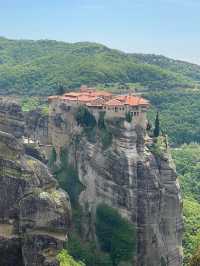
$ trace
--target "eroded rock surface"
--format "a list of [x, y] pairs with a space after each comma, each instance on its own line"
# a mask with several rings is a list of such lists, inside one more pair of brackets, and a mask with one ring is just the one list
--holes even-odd
[[[111, 119], [105, 122], [112, 133], [113, 137], [111, 145], [105, 149], [102, 144], [100, 135], [97, 130], [92, 133], [92, 141], [89, 141], [82, 128], [76, 124], [74, 117], [73, 111], [68, 111], [64, 112], [62, 106], [58, 105], [50, 109], [50, 121], [49, 123], [52, 142], [58, 154], [64, 146], [67, 150], [69, 159], [71, 164], [77, 167], [79, 179], [83, 185], [84, 189], [79, 196], [79, 202], [91, 220], [85, 224], [85, 233], [86, 237], [94, 233], [95, 215], [96, 206], [103, 202], [119, 210], [121, 214], [134, 224], [137, 229], [137, 254], [134, 265], [141, 266], [158, 266], [162, 265], [175, 266], [182, 266], [182, 204], [179, 186], [176, 173], [167, 144], [164, 151], [157, 153], [151, 149], [152, 141], [146, 134], [145, 129], [134, 123], [129, 123], [125, 121], [119, 122]], [[61, 123], [59, 124], [55, 123], [59, 114]]]
[[56, 258], [58, 251], [62, 249], [65, 241], [70, 222], [70, 204], [68, 196], [64, 191], [60, 190], [57, 183], [44, 164], [37, 160], [25, 155], [22, 144], [11, 134], [0, 131], [0, 266], [36, 266], [58, 265]]

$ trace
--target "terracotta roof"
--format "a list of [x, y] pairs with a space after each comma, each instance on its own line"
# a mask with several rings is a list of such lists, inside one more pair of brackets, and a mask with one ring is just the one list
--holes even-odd
[[123, 103], [117, 99], [112, 99], [108, 101], [104, 104], [107, 106], [122, 106], [125, 104]]
[[96, 100], [98, 98], [95, 96], [90, 96], [82, 95], [78, 97], [78, 101], [83, 102], [91, 102]]
[[141, 97], [129, 95], [128, 96], [124, 95], [120, 96], [118, 96], [114, 99], [120, 100], [119, 101], [126, 105], [134, 106], [143, 105], [149, 105], [149, 102], [143, 98]]

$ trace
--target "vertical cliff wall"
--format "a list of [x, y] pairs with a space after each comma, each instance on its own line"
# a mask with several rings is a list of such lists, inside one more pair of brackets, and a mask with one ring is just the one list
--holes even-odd
[[[88, 132], [82, 127], [77, 125], [75, 117], [76, 115], [76, 110], [66, 110], [59, 104], [50, 107], [50, 122], [49, 124], [50, 140], [56, 149], [58, 156], [63, 147], [67, 150], [70, 163], [77, 167], [79, 179], [84, 188], [79, 197], [79, 202], [82, 206], [85, 212], [89, 212], [92, 220], [88, 224], [94, 225], [96, 205], [103, 202], [119, 210], [121, 215], [125, 217], [135, 225], [137, 229], [137, 247], [136, 266], [157, 266], [161, 265], [178, 266], [182, 266], [182, 211], [180, 191], [175, 170], [167, 144], [163, 139], [162, 148], [146, 135], [145, 128], [133, 120], [130, 124], [124, 119], [110, 118], [105, 121], [106, 129], [112, 137], [106, 147], [103, 138], [105, 135], [105, 129], [103, 131], [96, 126]], [[93, 226], [86, 226], [87, 230], [86, 235], [92, 234], [94, 229]]]
[[24, 122], [23, 115], [19, 106], [12, 102], [4, 101], [0, 101], [0, 266], [58, 266], [59, 264], [56, 258], [59, 251], [63, 249], [70, 223], [71, 215], [71, 209], [69, 199], [67, 193], [60, 189], [58, 184], [44, 164], [38, 160], [26, 155], [21, 138], [24, 133]]

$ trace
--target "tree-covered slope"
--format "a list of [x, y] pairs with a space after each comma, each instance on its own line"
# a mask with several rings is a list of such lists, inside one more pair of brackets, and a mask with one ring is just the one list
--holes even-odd
[[196, 144], [191, 144], [187, 145], [185, 144], [178, 148], [173, 150], [173, 157], [175, 161], [180, 182], [183, 199], [184, 224], [184, 237], [183, 241], [184, 251], [184, 255], [185, 259], [184, 260], [186, 266], [189, 261], [191, 256], [195, 253], [196, 249], [200, 247], [200, 145]]
[[[150, 55], [145, 55], [127, 54], [116, 50], [110, 49], [100, 44], [92, 43], [77, 43], [73, 44], [61, 42], [45, 40], [39, 41], [15, 40], [9, 40], [4, 38], [0, 38], [0, 94], [35, 94], [42, 95], [55, 93], [59, 83], [69, 87], [76, 87], [84, 83], [90, 85], [110, 83], [138, 83], [151, 88], [167, 89], [192, 85], [194, 81], [200, 80], [200, 67], [194, 65], [173, 60], [158, 56], [154, 56], [157, 60], [153, 60]], [[164, 62], [159, 64], [160, 61]]]

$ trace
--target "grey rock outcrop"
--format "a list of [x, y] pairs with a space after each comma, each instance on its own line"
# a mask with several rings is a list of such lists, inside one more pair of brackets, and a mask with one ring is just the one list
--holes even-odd
[[0, 255], [0, 266], [43, 266], [58, 265], [56, 258], [57, 253], [63, 248], [70, 222], [71, 216], [70, 204], [68, 196], [64, 191], [60, 190], [57, 183], [45, 165], [39, 161], [31, 157], [24, 154], [24, 149], [21, 143], [13, 135], [1, 131], [0, 134]]
[[[180, 190], [174, 165], [171, 158], [170, 152], [167, 146], [160, 153], [153, 150], [153, 140], [147, 136], [144, 128], [134, 124], [134, 121], [131, 123], [115, 121], [111, 119], [105, 122], [113, 136], [111, 145], [105, 149], [102, 144], [98, 129], [93, 134], [93, 141], [89, 141], [85, 135], [83, 129], [77, 125], [72, 113], [61, 111], [61, 107], [55, 105], [52, 112], [50, 108], [50, 119], [49, 123], [52, 142], [58, 154], [63, 147], [66, 147], [71, 164], [76, 165], [80, 181], [83, 185], [84, 189], [79, 196], [79, 202], [82, 206], [85, 213], [89, 212], [91, 221], [87, 222], [85, 228], [85, 235], [94, 234], [95, 214], [96, 206], [103, 202], [117, 209], [125, 217], [135, 225], [137, 229], [137, 253], [134, 264], [138, 266], [157, 266], [161, 265], [176, 266], [182, 266], [182, 203], [180, 194]], [[54, 121], [58, 114], [62, 117], [61, 125], [58, 126]]]
[[25, 122], [23, 113], [18, 103], [10, 100], [10, 99], [5, 97], [1, 97], [0, 100], [0, 130], [12, 134], [17, 138], [23, 137], [24, 133]]

